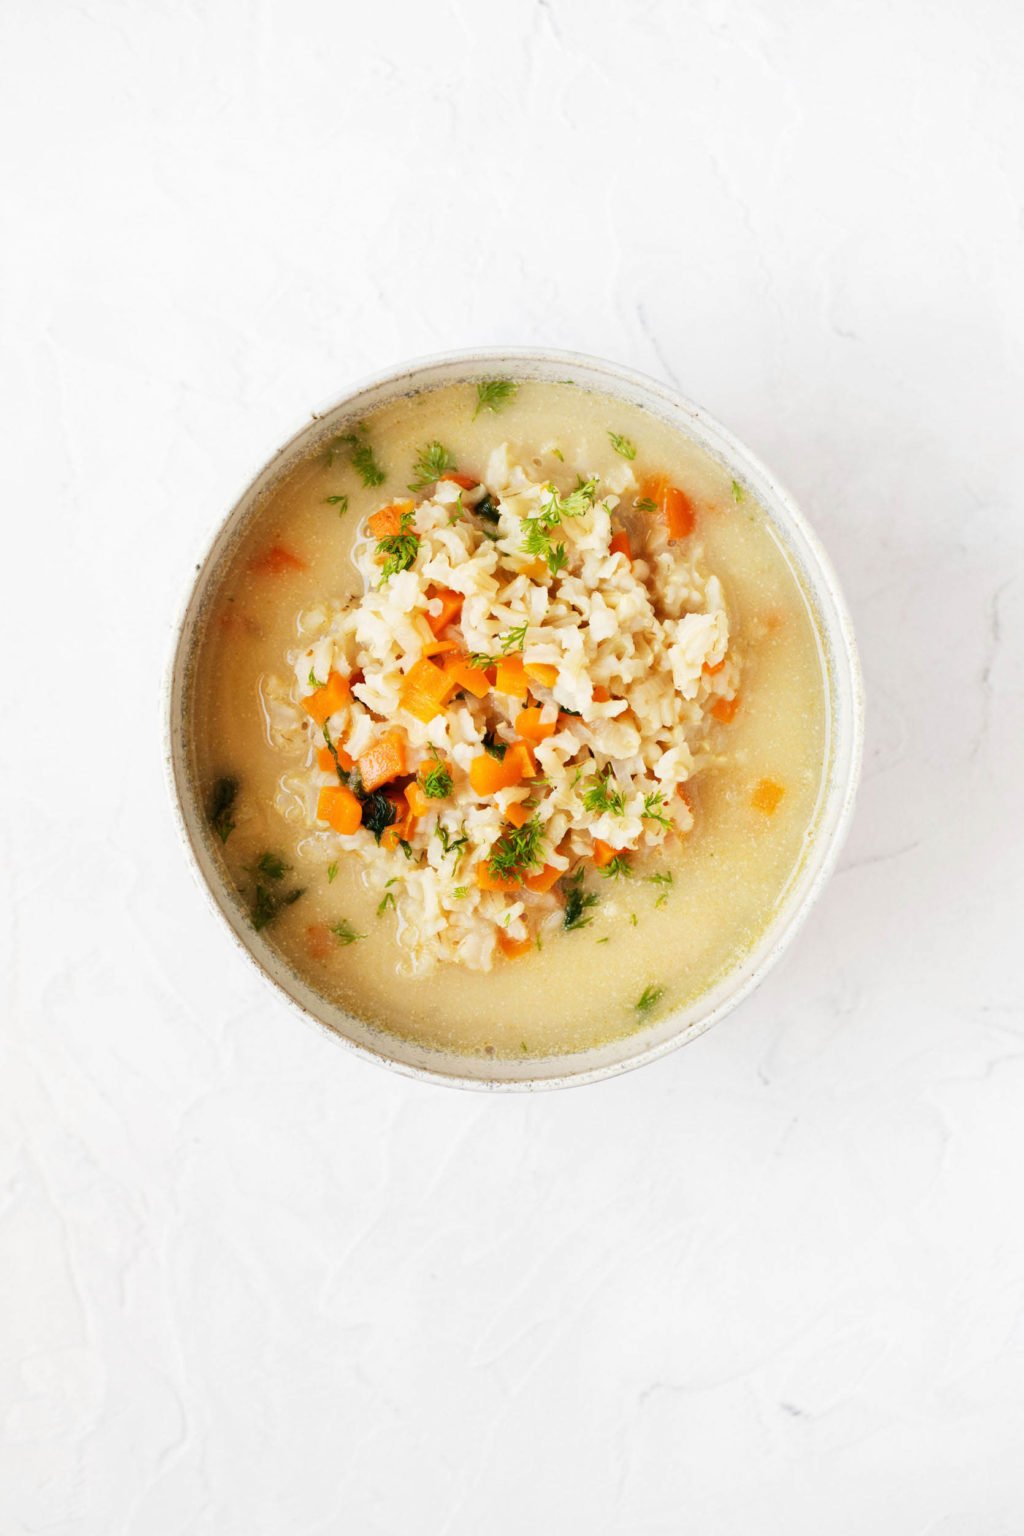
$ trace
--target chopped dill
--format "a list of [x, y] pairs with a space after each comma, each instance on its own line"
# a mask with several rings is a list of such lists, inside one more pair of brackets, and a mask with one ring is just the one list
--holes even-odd
[[734, 477], [731, 482], [731, 491], [734, 501], [738, 504], [744, 500], [745, 494], [743, 487]]
[[657, 504], [649, 498], [644, 497], [634, 503], [635, 510], [646, 513], [652, 513], [657, 511]]
[[361, 824], [372, 832], [379, 846], [384, 830], [398, 819], [396, 807], [381, 790], [375, 790], [363, 799]]
[[407, 860], [413, 859], [413, 850], [409, 841], [405, 839], [399, 839], [398, 844]]
[[209, 806], [209, 819], [221, 842], [225, 843], [236, 824], [231, 815], [238, 793], [238, 781], [231, 777], [221, 777], [214, 783]]
[[508, 749], [508, 744], [495, 737], [489, 730], [484, 736], [483, 741], [484, 750], [498, 761], [502, 761]]
[[565, 545], [560, 543], [549, 548], [546, 559], [549, 572], [552, 576], [556, 576], [568, 565], [568, 558]]
[[629, 914], [629, 918], [631, 925], [635, 927], [638, 926], [638, 918], [637, 913], [633, 912]]
[[614, 878], [627, 877], [631, 875], [631, 865], [627, 856], [621, 853], [615, 855], [601, 871], [604, 878]]
[[343, 515], [348, 511], [349, 499], [348, 495], [343, 495], [339, 494], [329, 496], [325, 498], [326, 503], [337, 506], [339, 515]]
[[279, 910], [283, 907], [291, 905], [304, 894], [304, 888], [297, 888], [283, 895], [279, 895], [261, 883], [257, 882], [251, 916], [253, 926], [258, 932], [275, 918]]
[[417, 478], [409, 484], [409, 489], [417, 491], [440, 480], [444, 474], [457, 469], [456, 462], [446, 448], [435, 439], [420, 450], [414, 464], [414, 472]]
[[637, 450], [635, 444], [629, 439], [619, 434], [609, 431], [608, 436], [616, 452], [626, 459], [631, 461], [635, 459]]
[[664, 988], [650, 983], [644, 990], [634, 1006], [639, 1013], [646, 1013], [653, 1009], [664, 995]]
[[513, 400], [519, 387], [514, 381], [506, 379], [494, 379], [478, 383], [477, 388], [477, 402], [473, 420], [477, 417], [482, 409], [496, 413]]
[[538, 817], [533, 817], [521, 827], [506, 829], [491, 847], [488, 864], [491, 874], [498, 879], [522, 881], [529, 872], [541, 863], [540, 853], [544, 840], [544, 832]]
[[451, 794], [453, 786], [452, 776], [446, 764], [441, 758], [436, 748], [433, 748], [434, 764], [427, 772], [420, 777], [420, 785], [425, 795], [432, 799], [445, 799]]
[[271, 880], [278, 881], [290, 870], [291, 866], [284, 861], [279, 855], [271, 852], [264, 852], [250, 872], [261, 875]]
[[584, 790], [582, 797], [583, 809], [598, 815], [606, 813], [621, 816], [625, 813], [626, 799], [625, 794], [617, 788], [612, 787], [614, 783], [611, 766], [608, 765], [601, 776], [597, 777], [589, 787]]
[[329, 930], [342, 945], [347, 946], [365, 937], [365, 935], [358, 933], [347, 919], [342, 918], [335, 923], [329, 926]]
[[393, 535], [389, 535], [379, 540], [376, 549], [377, 556], [386, 556], [381, 573], [381, 585], [385, 585], [391, 576], [409, 568], [415, 561], [419, 548], [419, 539], [417, 535], [408, 531], [414, 515], [411, 511], [401, 513], [400, 524], [400, 533]]
[[441, 843], [443, 854], [456, 853], [456, 868], [462, 857], [460, 850], [468, 845], [468, 837], [464, 834], [453, 838], [448, 827], [439, 822], [435, 830], [435, 835]]
[[349, 449], [350, 462], [362, 480], [364, 486], [373, 487], [383, 484], [386, 478], [385, 472], [376, 460], [373, 449], [367, 438], [365, 424], [360, 422], [354, 431], [342, 434], [333, 439], [327, 448], [325, 457], [328, 468], [333, 465], [335, 453], [341, 447]]
[[315, 675], [315, 670], [311, 667], [307, 678], [308, 685], [316, 689], [326, 686], [325, 682], [318, 679]]
[[[387, 889], [378, 905], [376, 911], [376, 916], [381, 917], [389, 907], [395, 909], [396, 905], [394, 893]], [[388, 882], [389, 885], [394, 882]]]
[[338, 862], [332, 862], [327, 868], [327, 879], [329, 884], [333, 882], [337, 875], [338, 871]]
[[469, 888], [466, 886], [455, 887], [453, 891], [453, 896], [457, 899], [464, 899], [468, 893]]
[[487, 523], [497, 524], [500, 518], [500, 514], [497, 504], [488, 492], [473, 508], [476, 516]]
[[664, 797], [661, 792], [655, 791], [644, 796], [644, 807], [642, 813], [642, 818], [653, 820], [666, 829], [671, 829], [673, 823], [661, 808], [665, 805]]
[[575, 874], [562, 882], [567, 894], [564, 909], [563, 926], [568, 931], [581, 929], [593, 921], [593, 917], [585, 914], [600, 903], [597, 893], [585, 891], [583, 887], [584, 872], [581, 867]]

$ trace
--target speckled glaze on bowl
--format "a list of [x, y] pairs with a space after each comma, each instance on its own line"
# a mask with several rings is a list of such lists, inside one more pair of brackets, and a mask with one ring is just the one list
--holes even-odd
[[[184, 842], [201, 885], [237, 943], [263, 976], [309, 1021], [358, 1054], [414, 1077], [465, 1088], [533, 1090], [594, 1082], [655, 1060], [708, 1030], [754, 990], [792, 941], [831, 873], [850, 822], [860, 768], [863, 728], [863, 691], [851, 622], [828, 558], [795, 503], [755, 457], [701, 409], [659, 383], [613, 364], [571, 353], [502, 349], [453, 354], [413, 362], [355, 386], [335, 404], [317, 412], [262, 468], [228, 514], [202, 560], [175, 634], [166, 698], [166, 757], [171, 790]], [[767, 514], [802, 583], [816, 622], [825, 676], [828, 719], [825, 774], [806, 851], [780, 902], [776, 916], [755, 945], [698, 999], [629, 1036], [578, 1053], [514, 1060], [441, 1051], [408, 1041], [366, 1023], [320, 996], [253, 930], [229, 893], [206, 827], [195, 779], [189, 733], [190, 690], [197, 640], [206, 603], [215, 589], [222, 564], [259, 503], [282, 475], [346, 422], [409, 392], [496, 376], [553, 382], [567, 380], [643, 408], [701, 445], [755, 496]]]

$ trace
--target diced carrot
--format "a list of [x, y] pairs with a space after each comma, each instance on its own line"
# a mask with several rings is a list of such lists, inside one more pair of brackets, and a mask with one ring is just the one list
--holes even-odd
[[499, 658], [497, 663], [496, 672], [495, 691], [510, 696], [522, 699], [526, 699], [528, 688], [527, 680], [521, 655], [515, 654]]
[[611, 696], [608, 689], [601, 685], [596, 685], [592, 691], [592, 695], [594, 703], [601, 703], [608, 702]]
[[505, 819], [516, 828], [522, 827], [530, 817], [530, 810], [521, 802], [513, 802], [505, 808]]
[[724, 655], [721, 660], [712, 666], [705, 663], [702, 669], [705, 674], [710, 676], [718, 674], [724, 667], [727, 659]]
[[401, 532], [402, 518], [403, 514], [411, 510], [413, 505], [412, 501], [403, 501], [386, 505], [370, 516], [367, 521], [369, 532], [377, 539], [396, 536]]
[[540, 742], [554, 734], [557, 729], [557, 721], [545, 721], [541, 719], [542, 711], [539, 706], [530, 706], [520, 711], [516, 717], [515, 727], [520, 736], [534, 742]]
[[409, 809], [414, 817], [418, 818], [426, 815], [436, 807], [425, 793], [420, 784], [413, 780], [405, 788], [405, 796], [408, 802]]
[[609, 547], [610, 553], [622, 553], [628, 561], [632, 565], [632, 556], [629, 535], [623, 530], [619, 530], [612, 537]]
[[593, 858], [596, 866], [602, 868], [609, 864], [616, 857], [620, 850], [616, 850], [603, 840], [595, 838]]
[[464, 689], [478, 698], [484, 698], [491, 689], [491, 682], [488, 676], [487, 670], [471, 666], [467, 655], [462, 652], [447, 655], [442, 665], [446, 675], [453, 679], [454, 687]]
[[663, 502], [669, 537], [672, 540], [688, 537], [694, 531], [696, 516], [692, 503], [687, 495], [677, 487], [669, 487]]
[[432, 599], [439, 599], [442, 605], [440, 614], [435, 616], [427, 615], [427, 621], [435, 636], [440, 635], [450, 623], [454, 622], [460, 615], [464, 600], [463, 594], [450, 589], [441, 589], [431, 594]]
[[533, 940], [529, 937], [522, 940], [514, 940], [503, 929], [499, 928], [498, 933], [498, 945], [505, 957], [511, 959], [522, 957], [533, 948]]
[[364, 790], [370, 792], [405, 772], [406, 766], [404, 737], [398, 732], [392, 731], [377, 741], [358, 758], [358, 766]]
[[541, 663], [524, 663], [524, 670], [528, 678], [547, 688], [553, 688], [558, 680], [558, 669], [554, 665]]
[[442, 481], [448, 481], [454, 483], [467, 490], [472, 489], [480, 483], [478, 479], [461, 473], [454, 472], [450, 472], [445, 474], [441, 477]]
[[470, 785], [477, 796], [493, 795], [502, 789], [512, 787], [520, 782], [523, 777], [522, 762], [510, 746], [500, 761], [484, 751], [471, 761], [469, 768]]
[[274, 544], [258, 555], [254, 555], [249, 562], [249, 570], [255, 573], [280, 574], [291, 571], [305, 570], [308, 564], [284, 545]]
[[339, 784], [322, 788], [318, 795], [317, 814], [319, 819], [327, 821], [334, 830], [342, 834], [349, 835], [355, 832], [361, 824], [362, 808], [359, 800], [351, 790]]
[[325, 684], [302, 700], [302, 707], [318, 725], [322, 725], [339, 709], [349, 701], [351, 694], [348, 678], [332, 669]]
[[547, 893], [557, 881], [566, 872], [546, 864], [537, 874], [525, 878], [524, 883], [530, 891], [538, 893]]
[[400, 695], [400, 704], [421, 721], [428, 722], [442, 712], [442, 708], [457, 686], [456, 680], [430, 660], [423, 658], [416, 662], [403, 679]]
[[317, 961], [323, 961], [327, 959], [333, 947], [330, 931], [326, 923], [320, 923], [307, 926], [306, 931], [306, 949], [309, 957]]
[[459, 643], [455, 640], [445, 640], [435, 639], [431, 643], [424, 645], [422, 653], [424, 657], [430, 658], [455, 652], [459, 650]]
[[711, 713], [715, 719], [722, 723], [730, 723], [734, 718], [739, 707], [740, 700], [738, 695], [730, 700], [720, 696], [712, 707]]
[[506, 756], [506, 761], [511, 759], [519, 765], [521, 778], [532, 778], [536, 776], [536, 763], [530, 746], [524, 741], [516, 741], [508, 749]]
[[671, 485], [664, 474], [648, 476], [640, 486], [641, 498], [653, 502], [664, 516], [670, 539], [682, 538], [693, 532], [696, 519], [692, 504], [688, 496], [678, 488]]
[[485, 859], [477, 864], [475, 872], [475, 882], [480, 889], [507, 893], [518, 892], [522, 887], [521, 882], [514, 878], [495, 875], [490, 868], [489, 861]]
[[784, 787], [772, 779], [763, 779], [756, 785], [751, 798], [751, 803], [753, 807], [767, 815], [773, 815], [785, 793]]
[[[335, 772], [336, 768], [334, 756], [329, 748], [325, 746], [318, 749], [316, 756], [317, 765], [320, 770], [326, 772]], [[347, 771], [354, 767], [354, 761], [344, 748], [339, 746], [335, 748], [337, 755], [337, 764], [342, 770]]]

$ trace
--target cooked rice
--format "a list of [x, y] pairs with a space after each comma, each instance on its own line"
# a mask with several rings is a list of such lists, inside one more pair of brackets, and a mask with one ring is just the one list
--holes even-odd
[[[504, 443], [491, 454], [482, 486], [470, 492], [443, 480], [413, 507], [408, 530], [420, 540], [413, 564], [382, 583], [377, 541], [364, 529], [352, 554], [366, 586], [361, 598], [319, 604], [298, 616], [300, 643], [287, 657], [292, 676], [264, 682], [264, 705], [270, 739], [296, 762], [281, 778], [277, 804], [284, 817], [310, 830], [303, 849], [318, 848], [326, 865], [343, 854], [360, 859], [372, 888], [392, 891], [403, 970], [423, 975], [445, 961], [487, 971], [501, 953], [497, 939], [525, 940], [561, 926], [564, 901], [557, 885], [549, 892], [481, 890], [474, 877], [507, 827], [508, 806], [524, 802], [544, 835], [540, 864], [568, 873], [593, 856], [595, 838], [626, 855], [653, 849], [692, 827], [692, 810], [680, 790], [711, 757], [715, 701], [735, 696], [740, 664], [729, 648], [729, 624], [720, 581], [703, 569], [698, 538], [670, 543], [661, 519], [637, 514], [633, 561], [609, 548], [619, 501], [637, 495], [629, 463], [591, 487], [592, 505], [579, 516], [564, 516], [551, 537], [564, 545], [568, 564], [557, 576], [522, 547], [528, 522], [575, 488], [563, 462], [544, 454], [526, 464]], [[342, 836], [317, 819], [318, 795], [338, 778], [316, 768], [316, 750], [325, 740], [300, 704], [332, 670], [357, 679], [348, 703], [327, 721], [332, 739], [355, 759], [396, 726], [405, 734], [409, 775], [446, 761], [454, 779], [452, 794], [415, 823], [407, 838], [409, 852], [380, 846], [366, 827]], [[495, 655], [524, 624], [522, 660], [558, 668], [552, 689], [531, 681], [528, 702], [491, 691], [483, 700], [461, 692], [427, 724], [407, 712], [399, 701], [404, 677], [435, 639], [426, 618], [441, 611], [435, 592], [446, 588], [465, 595], [459, 626], [466, 652]], [[505, 744], [516, 740], [515, 718], [526, 702], [539, 705], [556, 732], [533, 747], [540, 778], [480, 798], [467, 777], [488, 732]], [[588, 811], [583, 796], [606, 771], [623, 810]], [[500, 512], [497, 524], [487, 525], [472, 514], [485, 489]], [[446, 853], [438, 828], [463, 845]]]

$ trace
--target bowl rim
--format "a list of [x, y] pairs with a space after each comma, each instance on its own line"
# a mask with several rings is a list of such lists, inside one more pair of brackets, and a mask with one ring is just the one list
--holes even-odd
[[[164, 769], [175, 825], [194, 879], [219, 923], [261, 978], [288, 1007], [337, 1045], [406, 1077], [443, 1086], [487, 1092], [531, 1092], [581, 1086], [619, 1076], [667, 1056], [711, 1029], [749, 997], [772, 971], [796, 937], [832, 875], [852, 822], [863, 759], [865, 704], [863, 679], [852, 619], [830, 557], [796, 501], [761, 459], [727, 428], [678, 389], [640, 371], [592, 355], [564, 349], [516, 346], [470, 348], [419, 356], [354, 380], [339, 396], [314, 408], [252, 475], [196, 552], [173, 614], [161, 695]], [[578, 367], [634, 394], [641, 405], [653, 397], [673, 415], [700, 425], [717, 440], [731, 466], [750, 471], [771, 493], [771, 513], [780, 511], [802, 541], [832, 612], [827, 635], [845, 669], [847, 746], [845, 779], [825, 842], [814, 842], [815, 869], [795, 905], [790, 907], [791, 890], [784, 894], [776, 913], [746, 956], [764, 946], [755, 966], [706, 1013], [621, 1058], [571, 1071], [571, 1062], [585, 1059], [587, 1051], [522, 1061], [564, 1061], [569, 1069], [561, 1073], [511, 1078], [471, 1075], [402, 1059], [329, 1025], [275, 977], [234, 925], [202, 867], [186, 814], [184, 786], [179, 780], [176, 744], [179, 673], [188, 659], [189, 618], [195, 598], [222, 535], [266, 476], [306, 440], [323, 418], [350, 407], [359, 397], [376, 389], [398, 389], [433, 369], [462, 368], [468, 381], [502, 364]], [[718, 978], [723, 981], [743, 969], [743, 955]], [[381, 1041], [393, 1039], [396, 1050], [411, 1042], [380, 1030]], [[487, 1058], [464, 1056], [480, 1067]], [[673, 1016], [670, 1012], [661, 1022], [666, 1030]], [[614, 1043], [643, 1038], [641, 1032]], [[459, 1060], [453, 1051], [445, 1060]]]

